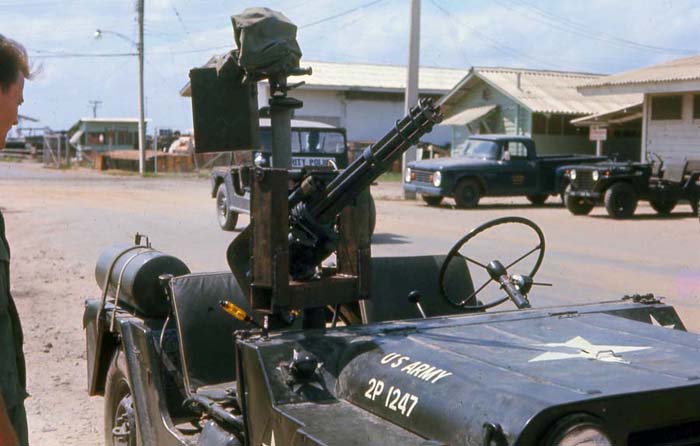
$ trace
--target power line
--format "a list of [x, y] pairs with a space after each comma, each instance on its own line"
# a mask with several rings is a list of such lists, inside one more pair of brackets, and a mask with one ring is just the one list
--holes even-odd
[[430, 0], [430, 3], [449, 19], [454, 21], [467, 28], [478, 37], [485, 41], [491, 46], [505, 55], [530, 62], [535, 62], [538, 64], [552, 68], [559, 68], [549, 62], [548, 62], [525, 54], [515, 49], [501, 43], [480, 31], [474, 26], [463, 20], [460, 20], [453, 15], [435, 0]]
[[[531, 3], [521, 0], [494, 0], [497, 4], [506, 9], [516, 13], [525, 13], [526, 17], [544, 24], [561, 31], [566, 32], [586, 38], [600, 41], [620, 47], [628, 48], [665, 54], [693, 54], [696, 52], [688, 49], [669, 48], [645, 44], [622, 38], [600, 31], [590, 29], [590, 27], [581, 23], [573, 21], [565, 17], [557, 15], [541, 8]], [[517, 5], [521, 8], [517, 11], [507, 5], [503, 5], [502, 1], [505, 1], [512, 5]]]
[[370, 7], [383, 2], [387, 0], [374, 0], [346, 11], [323, 18], [316, 21], [305, 24], [298, 27], [298, 29], [302, 29], [317, 25], [338, 18], [352, 13], [359, 10]]
[[100, 58], [123, 57], [130, 57], [137, 56], [139, 53], [57, 53], [55, 54], [35, 54], [30, 56], [34, 59], [48, 59], [55, 58], [59, 59], [68, 58]]

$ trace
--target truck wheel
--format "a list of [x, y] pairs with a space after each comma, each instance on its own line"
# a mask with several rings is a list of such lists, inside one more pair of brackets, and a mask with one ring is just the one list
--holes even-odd
[[540, 206], [544, 204], [548, 197], [548, 195], [546, 194], [538, 194], [534, 195], [530, 195], [526, 196], [527, 200], [530, 201], [531, 204], [536, 206]]
[[594, 207], [594, 203], [584, 198], [580, 197], [575, 197], [570, 195], [571, 186], [569, 185], [566, 189], [563, 195], [564, 204], [571, 214], [576, 215], [586, 215], [590, 213]]
[[635, 212], [637, 205], [637, 195], [634, 189], [630, 184], [623, 182], [618, 182], [609, 187], [605, 194], [604, 200], [606, 209], [609, 215], [616, 219], [622, 219], [631, 217]]
[[106, 376], [104, 417], [105, 421], [105, 445], [110, 446], [142, 446], [139, 438], [131, 387], [126, 371], [126, 363], [123, 351], [118, 349], [112, 360]]
[[439, 206], [443, 199], [443, 196], [423, 195], [421, 195], [421, 197], [425, 203], [429, 206]]
[[229, 207], [225, 184], [221, 183], [218, 187], [216, 197], [216, 206], [218, 222], [222, 230], [229, 231], [235, 230], [238, 217], [238, 213], [230, 210]]
[[677, 200], [654, 200], [650, 201], [651, 207], [659, 214], [664, 215], [668, 214], [674, 209], [677, 204]]
[[468, 178], [460, 181], [457, 185], [454, 191], [454, 196], [456, 204], [458, 208], [475, 208], [478, 204], [481, 194], [481, 189], [479, 183], [474, 179]]

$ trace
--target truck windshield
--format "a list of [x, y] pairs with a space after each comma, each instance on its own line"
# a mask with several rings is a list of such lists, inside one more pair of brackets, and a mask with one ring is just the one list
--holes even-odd
[[492, 141], [478, 140], [468, 140], [465, 146], [461, 156], [470, 158], [489, 159], [494, 160], [498, 158], [500, 151], [499, 145]]
[[[292, 129], [291, 141], [293, 154], [341, 154], [345, 152], [346, 145], [344, 134], [341, 132], [331, 130], [319, 129], [304, 130]], [[270, 128], [261, 128], [260, 140], [263, 151], [268, 152], [272, 152], [272, 134]]]

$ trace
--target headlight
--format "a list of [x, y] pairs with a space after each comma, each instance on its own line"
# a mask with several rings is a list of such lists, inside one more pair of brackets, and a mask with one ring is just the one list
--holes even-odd
[[552, 446], [612, 446], [612, 442], [593, 417], [584, 414], [580, 414], [564, 418], [554, 428], [548, 436], [548, 440], [546, 444]]
[[406, 168], [405, 175], [405, 182], [411, 182], [411, 168]]
[[598, 180], [600, 176], [599, 172], [596, 170], [592, 172], [592, 177], [593, 181], [598, 181]]
[[576, 170], [574, 169], [573, 168], [570, 172], [570, 178], [571, 180], [575, 180], [577, 176]]
[[441, 172], [437, 171], [433, 174], [433, 180], [432, 182], [433, 186], [438, 187], [441, 185]]

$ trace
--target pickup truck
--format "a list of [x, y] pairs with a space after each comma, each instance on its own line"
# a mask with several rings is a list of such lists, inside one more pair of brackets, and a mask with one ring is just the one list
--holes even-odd
[[[239, 213], [250, 214], [250, 170], [256, 166], [269, 167], [271, 163], [272, 139], [270, 118], [260, 118], [260, 137], [261, 147], [253, 150], [232, 153], [230, 165], [213, 168], [211, 175], [211, 197], [215, 199], [218, 224], [223, 231], [235, 231]], [[291, 123], [292, 137], [292, 169], [333, 167], [333, 169], [345, 169], [348, 164], [348, 149], [345, 129], [319, 122], [293, 119]], [[373, 232], [376, 219], [374, 201], [371, 199], [371, 232]]]
[[542, 205], [550, 195], [562, 195], [567, 184], [566, 172], [571, 166], [583, 163], [593, 163], [606, 160], [606, 158], [586, 155], [559, 155], [537, 156], [534, 140], [528, 137], [504, 135], [475, 135], [469, 138], [463, 150], [454, 157], [416, 161], [408, 164], [403, 189], [421, 194], [423, 200], [430, 206], [438, 206], [445, 197], [453, 197], [458, 208], [475, 208], [483, 196], [525, 196], [534, 205]]

